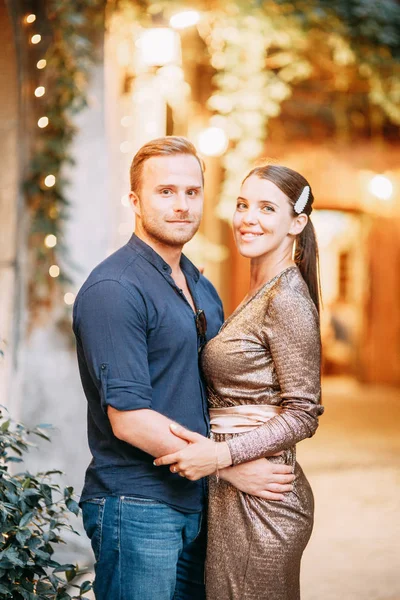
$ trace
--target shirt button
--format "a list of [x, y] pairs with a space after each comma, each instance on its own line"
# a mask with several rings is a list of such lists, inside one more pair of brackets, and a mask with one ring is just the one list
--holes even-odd
[[104, 370], [106, 369], [106, 364], [102, 363], [104, 364], [101, 364], [101, 369]]
[[168, 271], [169, 269], [168, 265], [164, 264], [162, 268], [163, 268], [164, 271]]

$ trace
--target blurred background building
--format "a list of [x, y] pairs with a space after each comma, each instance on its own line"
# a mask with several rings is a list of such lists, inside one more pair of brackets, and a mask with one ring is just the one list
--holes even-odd
[[55, 443], [31, 455], [32, 468], [50, 464], [62, 468], [79, 491], [89, 458], [85, 430], [85, 402], [80, 385], [70, 333], [70, 313], [76, 292], [94, 266], [128, 240], [135, 224], [128, 200], [130, 163], [136, 150], [149, 139], [165, 135], [186, 135], [196, 144], [206, 163], [206, 201], [201, 231], [186, 249], [189, 256], [217, 286], [228, 316], [246, 293], [248, 265], [235, 251], [230, 224], [240, 183], [249, 168], [261, 159], [295, 168], [310, 181], [316, 200], [313, 218], [319, 238], [324, 309], [322, 316], [324, 359], [323, 371], [330, 401], [334, 402], [336, 392], [329, 394], [329, 378], [341, 376], [349, 400], [368, 389], [372, 403], [387, 393], [397, 405], [400, 401], [400, 76], [400, 7], [394, 0], [337, 2], [316, 1], [221, 2], [104, 1], [8, 0], [0, 1], [0, 23], [4, 48], [1, 54], [0, 121], [2, 156], [0, 163], [0, 283], [1, 401], [15, 416], [30, 424], [45, 420], [56, 426]]

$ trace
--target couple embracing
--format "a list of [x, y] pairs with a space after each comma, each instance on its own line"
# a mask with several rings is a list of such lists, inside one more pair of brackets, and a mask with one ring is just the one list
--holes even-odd
[[88, 405], [88, 439], [92, 455], [81, 498], [84, 525], [96, 558], [94, 591], [99, 600], [299, 600], [300, 558], [312, 532], [314, 495], [296, 459], [295, 443], [314, 434], [322, 408], [320, 404], [320, 337], [316, 239], [310, 218], [314, 196], [302, 175], [282, 166], [255, 167], [241, 186], [232, 223], [238, 252], [250, 259], [251, 274], [248, 295], [224, 323], [222, 305], [215, 288], [181, 252], [199, 228], [203, 205], [203, 167], [194, 147], [186, 138], [170, 136], [148, 142], [136, 153], [131, 166], [131, 200], [136, 219], [135, 231], [128, 243], [96, 267], [80, 290], [74, 306], [74, 324], [80, 373]]

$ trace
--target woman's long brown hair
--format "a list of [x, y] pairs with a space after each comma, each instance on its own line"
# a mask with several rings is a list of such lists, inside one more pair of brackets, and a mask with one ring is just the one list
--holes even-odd
[[[310, 192], [308, 200], [303, 212], [309, 217], [306, 225], [302, 232], [296, 237], [295, 254], [294, 259], [308, 287], [310, 295], [319, 313], [320, 307], [320, 292], [319, 259], [318, 246], [314, 227], [310, 218], [314, 196], [308, 182], [303, 176], [290, 168], [278, 165], [268, 165], [257, 167], [250, 171], [245, 180], [249, 177], [254, 175], [262, 179], [268, 180], [275, 184], [288, 198], [293, 207], [306, 185], [310, 187]], [[293, 209], [293, 216], [298, 215]]]

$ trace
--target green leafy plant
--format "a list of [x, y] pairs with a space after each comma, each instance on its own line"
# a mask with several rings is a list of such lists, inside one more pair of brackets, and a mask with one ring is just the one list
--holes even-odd
[[[39, 426], [29, 431], [23, 424], [14, 422], [5, 416], [5, 411], [0, 409], [0, 597], [5, 599], [10, 598], [14, 600], [59, 600], [84, 599], [84, 594], [92, 588], [89, 580], [79, 585], [74, 583], [77, 577], [83, 574], [75, 564], [60, 564], [54, 557], [54, 545], [64, 543], [62, 532], [68, 529], [79, 535], [69, 523], [69, 512], [79, 515], [79, 507], [73, 496], [73, 487], [62, 488], [53, 480], [61, 471], [49, 471], [33, 475], [28, 472], [13, 474], [10, 468], [13, 463], [22, 463], [23, 455], [34, 445], [27, 439], [30, 434], [49, 440], [46, 430], [49, 426]], [[75, 595], [71, 595], [70, 588], [77, 590]]]

